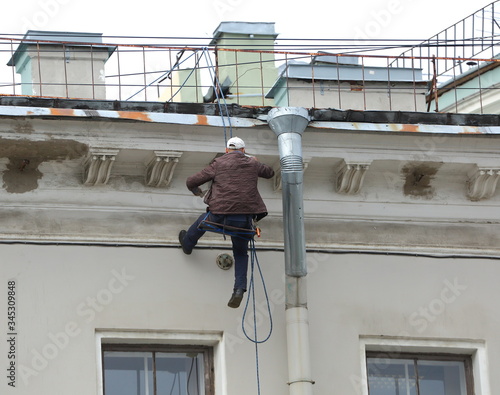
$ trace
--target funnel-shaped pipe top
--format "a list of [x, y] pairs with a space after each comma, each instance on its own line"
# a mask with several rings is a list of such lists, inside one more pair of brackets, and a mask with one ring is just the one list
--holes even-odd
[[270, 127], [275, 133], [278, 136], [283, 133], [297, 133], [302, 135], [310, 120], [308, 112], [305, 108], [299, 107], [277, 107], [269, 111], [268, 116], [268, 123]]

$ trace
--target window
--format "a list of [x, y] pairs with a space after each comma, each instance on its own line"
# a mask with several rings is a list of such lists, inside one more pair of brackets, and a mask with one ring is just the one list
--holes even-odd
[[213, 374], [213, 356], [211, 348], [202, 346], [142, 345], [119, 345], [105, 344], [102, 349], [102, 355], [104, 386], [104, 395], [154, 395], [167, 394], [190, 395], [213, 395], [214, 391]]
[[399, 354], [394, 358], [389, 358], [388, 354], [377, 352], [367, 352], [367, 371], [369, 395], [473, 395], [472, 369], [470, 356], [464, 355], [438, 354]]

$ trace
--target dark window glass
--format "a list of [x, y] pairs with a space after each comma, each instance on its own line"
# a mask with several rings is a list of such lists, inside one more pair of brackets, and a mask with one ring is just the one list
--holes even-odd
[[439, 355], [400, 354], [394, 358], [387, 358], [387, 354], [370, 352], [367, 356], [367, 370], [369, 395], [473, 395], [472, 384], [471, 362], [469, 356]]
[[178, 347], [174, 347], [170, 353], [167, 346], [159, 346], [157, 350], [149, 346], [142, 349], [134, 345], [134, 350], [127, 350], [127, 346], [109, 346], [103, 347], [103, 361], [104, 395], [155, 395], [166, 394], [189, 395], [209, 395], [213, 393], [213, 380], [211, 372], [213, 364], [211, 350], [207, 348], [194, 348], [183, 351]]

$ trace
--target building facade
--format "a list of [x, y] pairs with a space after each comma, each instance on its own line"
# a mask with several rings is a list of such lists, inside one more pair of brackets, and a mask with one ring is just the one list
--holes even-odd
[[[362, 395], [490, 395], [500, 391], [500, 380], [495, 374], [500, 363], [497, 278], [500, 253], [500, 197], [496, 188], [500, 172], [500, 120], [497, 115], [430, 113], [410, 111], [355, 111], [348, 109], [306, 108], [307, 124], [300, 143], [303, 169], [303, 203], [307, 273], [307, 319], [299, 323], [308, 329], [306, 358], [295, 358], [290, 344], [284, 250], [283, 205], [279, 142], [270, 127], [270, 106], [231, 106], [221, 114], [217, 103], [174, 103], [30, 97], [12, 95], [0, 97], [0, 166], [3, 182], [0, 192], [0, 269], [4, 298], [0, 312], [6, 318], [0, 351], [4, 367], [3, 394], [65, 394], [69, 392], [98, 395], [133, 394], [293, 394], [300, 393]], [[262, 236], [256, 239], [256, 253], [266, 288], [264, 292], [257, 266], [254, 271], [255, 301], [236, 309], [227, 308], [233, 281], [232, 268], [225, 270], [218, 255], [230, 253], [230, 242], [219, 234], [207, 233], [191, 256], [183, 253], [177, 237], [206, 208], [201, 199], [188, 191], [184, 181], [224, 151], [226, 137], [233, 135], [245, 140], [248, 153], [277, 169], [275, 178], [258, 182], [270, 214], [262, 222]], [[290, 371], [305, 371], [304, 377], [290, 377]], [[263, 340], [270, 337], [256, 348], [251, 339]]]

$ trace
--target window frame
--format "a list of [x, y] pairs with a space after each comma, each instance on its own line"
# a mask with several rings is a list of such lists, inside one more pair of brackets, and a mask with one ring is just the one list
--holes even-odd
[[[465, 354], [437, 353], [415, 352], [401, 352], [393, 353], [381, 351], [366, 351], [365, 358], [367, 377], [367, 386], [368, 384], [368, 358], [375, 358], [395, 360], [413, 360], [414, 362], [423, 361], [441, 361], [445, 362], [449, 361], [456, 362], [463, 362], [464, 366], [466, 393], [466, 395], [474, 395], [474, 384], [473, 367], [471, 355]], [[419, 377], [418, 368], [416, 371], [417, 389]], [[368, 387], [368, 394], [370, 394], [369, 385]]]
[[359, 335], [359, 351], [358, 355], [359, 367], [359, 374], [352, 373], [349, 378], [352, 385], [360, 395], [368, 395], [368, 386], [366, 366], [366, 351], [373, 351], [381, 353], [392, 354], [406, 352], [424, 354], [433, 354], [437, 353], [446, 354], [459, 354], [471, 356], [475, 395], [488, 395], [491, 393], [489, 359], [485, 339], [455, 338], [411, 337], [407, 333], [403, 332], [398, 336], [384, 335], [363, 334]]
[[[203, 354], [204, 375], [205, 391], [205, 395], [215, 395], [214, 360], [214, 351], [212, 346], [183, 344], [147, 343], [103, 343], [101, 346], [101, 361], [102, 393], [105, 395], [105, 376], [104, 353], [108, 351], [127, 352], [140, 352], [163, 353], [184, 353], [195, 352]], [[152, 395], [157, 395], [156, 384], [156, 372], [154, 369], [153, 376], [154, 390]]]

